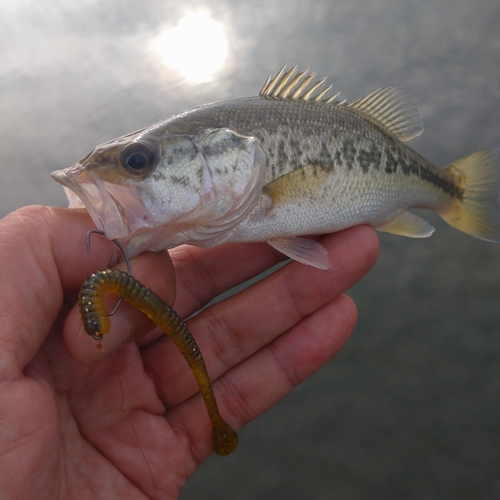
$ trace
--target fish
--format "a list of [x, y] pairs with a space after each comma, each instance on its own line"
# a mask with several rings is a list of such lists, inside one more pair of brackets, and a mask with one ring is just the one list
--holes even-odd
[[71, 207], [86, 207], [96, 226], [109, 238], [120, 241], [131, 257], [143, 251], [160, 251], [184, 244], [207, 248], [228, 243], [265, 241], [289, 258], [320, 269], [332, 267], [324, 247], [309, 235], [327, 234], [366, 223], [378, 230], [414, 238], [429, 237], [435, 230], [428, 222], [410, 211], [413, 207], [432, 210], [457, 230], [487, 241], [500, 242], [500, 165], [498, 148], [482, 149], [443, 168], [438, 168], [405, 143], [423, 133], [422, 122], [410, 97], [401, 86], [387, 86], [351, 103], [341, 100], [309, 69], [299, 72], [296, 65], [288, 70], [286, 65], [274, 76], [270, 75], [257, 96], [216, 102], [192, 108], [142, 129], [100, 145], [72, 167], [53, 172], [51, 176], [65, 188]]

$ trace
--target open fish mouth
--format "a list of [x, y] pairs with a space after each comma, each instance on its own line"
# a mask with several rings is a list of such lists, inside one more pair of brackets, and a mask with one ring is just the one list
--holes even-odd
[[69, 208], [77, 208], [86, 207], [97, 228], [103, 231], [108, 239], [118, 239], [127, 247], [133, 235], [146, 232], [151, 229], [151, 222], [146, 209], [139, 200], [133, 186], [121, 186], [112, 184], [102, 180], [99, 176], [95, 175], [79, 163], [69, 168], [52, 172], [52, 177], [59, 183], [63, 185], [69, 201]]

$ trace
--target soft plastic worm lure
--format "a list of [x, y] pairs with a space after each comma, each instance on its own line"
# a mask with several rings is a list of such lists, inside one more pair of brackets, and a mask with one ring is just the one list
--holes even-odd
[[144, 313], [171, 338], [186, 360], [195, 377], [206, 406], [212, 426], [212, 438], [214, 451], [218, 454], [224, 456], [234, 451], [238, 443], [237, 433], [221, 418], [204, 360], [195, 340], [184, 323], [173, 309], [153, 292], [127, 273], [117, 270], [107, 269], [97, 272], [88, 277], [82, 285], [79, 295], [80, 312], [85, 330], [96, 339], [100, 340], [104, 334], [110, 332], [110, 320], [104, 304], [104, 297], [106, 293], [113, 293], [127, 302], [136, 307]]

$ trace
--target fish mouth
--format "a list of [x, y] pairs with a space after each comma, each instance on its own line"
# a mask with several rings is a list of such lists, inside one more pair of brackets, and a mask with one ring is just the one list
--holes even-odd
[[[86, 208], [98, 229], [102, 230], [108, 239], [117, 239], [128, 248], [132, 239], [141, 233], [148, 232], [151, 227], [146, 208], [140, 202], [133, 186], [123, 186], [112, 184], [103, 180], [79, 163], [69, 168], [52, 172], [52, 176], [55, 181], [63, 185], [69, 201], [69, 208]], [[134, 255], [140, 252], [139, 246], [143, 247], [146, 239], [144, 233], [140, 239], [141, 244], [137, 241], [132, 245]]]

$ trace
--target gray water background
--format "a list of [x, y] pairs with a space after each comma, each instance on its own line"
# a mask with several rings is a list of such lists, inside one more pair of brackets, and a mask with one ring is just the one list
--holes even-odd
[[[97, 144], [142, 127], [197, 104], [257, 94], [266, 76], [288, 62], [315, 69], [350, 101], [388, 84], [402, 84], [413, 97], [427, 130], [410, 145], [433, 162], [441, 166], [482, 147], [500, 145], [500, 2], [496, 0], [333, 0], [217, 1], [72, 1], [0, 0], [0, 217], [26, 204], [67, 205], [63, 191], [50, 177], [50, 172], [73, 164]], [[374, 270], [349, 292], [358, 304], [360, 315], [356, 331], [340, 355], [268, 412], [240, 432], [240, 448], [229, 458], [211, 457], [187, 484], [180, 499], [500, 499], [500, 246], [479, 241], [453, 230], [433, 215], [424, 215], [438, 229], [431, 239], [415, 240], [381, 234], [381, 254]], [[186, 12], [202, 9], [223, 25], [230, 44], [226, 64], [208, 83], [188, 83], [178, 71], [163, 65], [148, 44], [163, 29], [175, 26]]]

